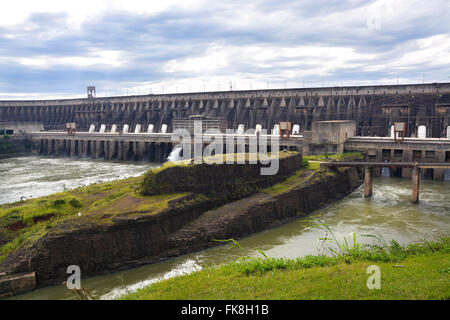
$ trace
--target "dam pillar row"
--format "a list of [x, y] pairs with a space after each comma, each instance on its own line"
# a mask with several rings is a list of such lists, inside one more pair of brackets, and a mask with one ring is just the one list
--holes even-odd
[[420, 168], [416, 167], [415, 167], [412, 172], [412, 203], [418, 203], [419, 201], [419, 197], [420, 177]]
[[365, 167], [365, 171], [364, 190], [364, 198], [368, 198], [372, 197], [373, 181], [373, 168]]
[[94, 154], [94, 158], [98, 159], [99, 158], [100, 158], [102, 152], [101, 147], [101, 141], [97, 140], [93, 140], [94, 151], [93, 153], [91, 149], [91, 154]]
[[[110, 160], [114, 159], [115, 156], [117, 152], [116, 143], [115, 141], [110, 141], [108, 142], [109, 148], [109, 154], [108, 159]], [[121, 141], [117, 142], [117, 147], [120, 142]]]
[[89, 141], [87, 140], [82, 140], [82, 158], [87, 158], [88, 156], [88, 147]]
[[136, 141], [137, 142], [133, 142], [133, 157], [139, 161], [140, 161], [143, 159], [144, 155], [145, 143]]
[[104, 159], [107, 160], [111, 159], [110, 158], [109, 153], [109, 149], [110, 145], [109, 147], [110, 142], [108, 141], [104, 141], [103, 148]]
[[130, 160], [129, 157], [130, 146], [130, 142], [128, 141], [122, 141], [122, 150], [123, 154], [122, 156], [122, 160], [126, 161]]
[[120, 161], [123, 160], [123, 148], [122, 141], [118, 141], [117, 155], [117, 159]]
[[54, 154], [55, 156], [59, 156], [60, 146], [60, 140], [58, 139], [56, 139], [54, 143]]
[[73, 140], [69, 140], [68, 143], [70, 143], [70, 154], [69, 154], [71, 157], [75, 155], [75, 149], [76, 143], [75, 145], [75, 140], [71, 139]]
[[33, 155], [38, 155], [40, 152], [40, 145], [41, 141], [38, 139], [32, 139], [31, 144], [31, 151]]

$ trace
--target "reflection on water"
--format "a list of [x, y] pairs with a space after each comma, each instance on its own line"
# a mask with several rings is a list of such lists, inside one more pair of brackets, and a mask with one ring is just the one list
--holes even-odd
[[18, 201], [23, 197], [30, 198], [43, 196], [62, 191], [66, 188], [70, 189], [98, 182], [115, 180], [140, 175], [151, 167], [159, 167], [161, 164], [155, 163], [113, 162], [97, 160], [80, 160], [72, 158], [19, 157], [0, 160], [0, 175], [2, 182], [0, 185], [0, 204]]
[[[91, 278], [83, 280], [82, 285], [90, 290], [93, 295], [100, 299], [112, 299], [157, 281], [198, 270], [205, 266], [219, 264], [247, 255], [259, 255], [254, 249], [262, 249], [270, 257], [286, 257], [291, 258], [324, 252], [318, 239], [326, 234], [323, 229], [310, 227], [315, 223], [310, 219], [315, 216], [329, 225], [340, 240], [352, 232], [356, 232], [359, 242], [371, 242], [370, 238], [363, 238], [363, 234], [382, 235], [385, 240], [395, 239], [402, 243], [407, 243], [424, 239], [431, 240], [450, 234], [450, 182], [422, 180], [421, 184], [420, 203], [416, 205], [410, 203], [411, 193], [411, 180], [397, 178], [382, 177], [374, 179], [373, 198], [364, 200], [362, 187], [344, 199], [333, 204], [308, 216], [277, 228], [258, 233], [240, 240], [243, 250], [226, 245], [179, 257], [167, 261], [113, 274]], [[71, 299], [73, 295], [61, 286], [40, 289], [14, 298], [25, 299]]]

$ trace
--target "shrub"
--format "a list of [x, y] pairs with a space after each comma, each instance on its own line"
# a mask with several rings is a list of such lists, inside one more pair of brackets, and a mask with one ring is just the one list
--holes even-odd
[[82, 207], [82, 203], [77, 199], [76, 198], [72, 198], [69, 202], [70, 205], [74, 208], [80, 208]]
[[309, 163], [307, 159], [304, 157], [302, 159], [302, 166], [301, 164], [302, 168], [304, 168], [308, 167], [308, 163]]
[[65, 200], [61, 199], [56, 199], [58, 200], [53, 201], [53, 206], [57, 207], [61, 206], [65, 204]]

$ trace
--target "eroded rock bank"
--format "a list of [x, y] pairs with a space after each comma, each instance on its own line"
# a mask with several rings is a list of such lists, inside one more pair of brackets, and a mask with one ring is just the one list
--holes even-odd
[[68, 276], [66, 272], [68, 265], [78, 265], [81, 269], [82, 277], [86, 277], [121, 270], [159, 261], [190, 252], [201, 250], [219, 244], [213, 239], [239, 238], [278, 225], [307, 214], [346, 196], [360, 185], [361, 179], [356, 169], [348, 169], [337, 171], [328, 171], [321, 169], [306, 180], [284, 192], [274, 196], [261, 192], [255, 193], [247, 198], [227, 203], [223, 197], [198, 197], [194, 194], [173, 201], [166, 210], [153, 215], [135, 216], [116, 216], [110, 224], [99, 225], [84, 219], [75, 219], [66, 221], [29, 246], [20, 248], [10, 254], [0, 266], [0, 271], [9, 274], [35, 272], [37, 285], [43, 286], [63, 282]]
[[359, 172], [354, 167], [337, 171], [320, 170], [307, 180], [288, 191], [275, 196], [271, 196], [265, 193], [259, 193], [247, 198], [204, 213], [200, 217], [169, 237], [169, 254], [174, 256], [200, 250], [219, 244], [215, 239], [237, 239], [262, 230], [278, 226], [282, 224], [307, 215], [315, 210], [322, 208], [346, 196], [360, 186], [362, 180]]

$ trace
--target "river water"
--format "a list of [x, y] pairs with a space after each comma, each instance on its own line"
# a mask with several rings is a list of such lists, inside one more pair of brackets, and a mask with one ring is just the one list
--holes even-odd
[[[422, 180], [420, 188], [420, 203], [416, 205], [410, 204], [411, 190], [411, 181], [407, 179], [382, 177], [374, 179], [373, 198], [364, 200], [362, 187], [343, 199], [306, 217], [273, 229], [258, 233], [240, 240], [241, 248], [232, 248], [229, 244], [179, 257], [163, 262], [108, 275], [83, 279], [82, 286], [88, 289], [97, 299], [113, 299], [157, 281], [199, 270], [206, 266], [224, 263], [243, 256], [259, 255], [255, 249], [262, 249], [268, 256], [292, 258], [325, 252], [325, 248], [318, 239], [327, 233], [322, 227], [312, 227], [315, 223], [311, 218], [317, 218], [329, 225], [340, 241], [354, 231], [359, 242], [373, 242], [373, 238], [363, 237], [367, 234], [381, 236], [387, 241], [394, 239], [403, 244], [424, 239], [430, 240], [450, 235], [450, 181], [438, 181]], [[63, 190], [63, 184], [69, 187], [141, 174], [154, 164], [119, 163], [99, 161], [30, 157], [0, 160], [0, 174], [3, 183], [0, 189], [0, 203], [19, 200], [22, 195], [38, 196]], [[74, 297], [62, 285], [40, 289], [20, 296], [13, 297], [13, 299], [70, 299]], [[40, 190], [36, 191], [38, 185]]]
[[98, 160], [80, 160], [72, 158], [21, 157], [6, 159], [0, 159], [0, 176], [1, 180], [0, 189], [0, 204], [18, 201], [22, 198], [40, 197], [54, 193], [64, 191], [64, 188], [70, 189], [98, 182], [103, 182], [141, 175], [151, 167], [159, 167], [160, 163], [117, 162], [107, 162]]

